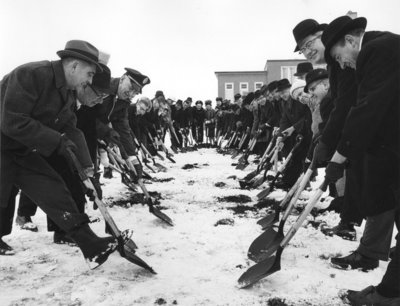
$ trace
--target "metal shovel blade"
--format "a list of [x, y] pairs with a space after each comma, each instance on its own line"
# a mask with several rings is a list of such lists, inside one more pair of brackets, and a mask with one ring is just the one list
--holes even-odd
[[273, 225], [279, 221], [279, 209], [275, 210], [271, 210], [267, 211], [267, 215], [261, 219], [257, 221], [257, 225], [258, 224], [263, 228], [261, 229], [265, 230]]
[[269, 186], [263, 190], [256, 195], [259, 200], [263, 199], [264, 198], [269, 195], [271, 191], [270, 186]]
[[270, 227], [254, 240], [250, 246], [248, 252], [248, 258], [256, 262], [259, 262], [263, 260], [268, 257], [276, 251], [284, 237], [283, 232], [276, 232], [274, 228]]
[[151, 205], [149, 209], [150, 212], [157, 217], [166, 223], [171, 226], [174, 226], [174, 224], [171, 218], [162, 212], [157, 208], [152, 205]]
[[120, 252], [121, 256], [128, 260], [129, 261], [145, 269], [154, 274], [157, 274], [149, 265], [136, 255], [134, 249], [132, 249], [129, 245], [129, 243], [125, 243], [124, 246], [123, 252]]
[[269, 257], [253, 266], [249, 268], [246, 272], [242, 274], [238, 281], [241, 289], [249, 287], [258, 281], [280, 270], [281, 268], [280, 262], [281, 260], [281, 255], [283, 250], [280, 246], [276, 254], [276, 255]]

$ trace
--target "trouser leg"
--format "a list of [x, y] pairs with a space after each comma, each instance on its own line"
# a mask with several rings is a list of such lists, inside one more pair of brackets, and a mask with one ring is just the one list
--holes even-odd
[[37, 205], [29, 198], [22, 192], [20, 196], [18, 209], [17, 213], [19, 217], [20, 216], [31, 217], [35, 215], [37, 210]]
[[15, 207], [15, 200], [19, 190], [17, 187], [13, 187], [10, 193], [9, 199], [6, 207], [0, 207], [0, 238], [11, 233], [14, 215]]
[[361, 238], [359, 247], [358, 247], [357, 251], [363, 255], [372, 258], [387, 261], [389, 257], [390, 246], [392, 238], [393, 231], [395, 219], [395, 210], [393, 209], [380, 214], [373, 216], [366, 217], [367, 219], [362, 238]]
[[[388, 265], [386, 272], [383, 277], [380, 284], [377, 286], [377, 290], [382, 296], [389, 297], [399, 297], [400, 295], [400, 238], [398, 233], [396, 239], [397, 240], [396, 245], [395, 253], [393, 258]], [[397, 209], [396, 217], [398, 226], [400, 223], [400, 211]]]

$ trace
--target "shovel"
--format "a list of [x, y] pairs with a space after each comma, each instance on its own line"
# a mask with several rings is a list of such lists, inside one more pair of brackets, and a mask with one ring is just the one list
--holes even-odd
[[324, 180], [322, 184], [314, 194], [304, 210], [290, 229], [286, 235], [280, 243], [274, 256], [272, 251], [269, 255], [269, 257], [267, 257], [263, 260], [255, 265], [249, 268], [246, 272], [242, 274], [238, 281], [241, 287], [242, 288], [246, 288], [252, 285], [256, 282], [280, 270], [281, 268], [281, 257], [283, 250], [288, 244], [313, 208], [319, 200], [322, 195], [326, 190], [328, 185], [327, 181]]
[[[278, 227], [278, 231], [277, 232], [273, 226], [273, 222], [269, 227], [265, 227], [266, 231], [256, 238], [250, 246], [248, 252], [248, 258], [256, 262], [260, 262], [272, 253], [276, 251], [284, 237], [283, 229], [286, 221], [289, 216], [299, 197], [302, 191], [303, 191], [313, 172], [313, 169], [310, 168], [306, 172], [302, 179], [300, 184], [294, 196], [291, 200], [284, 213]], [[276, 218], [274, 215], [274, 219]]]
[[118, 250], [120, 255], [129, 261], [149, 271], [154, 274], [157, 274], [150, 266], [135, 254], [135, 250], [137, 247], [133, 240], [129, 237], [124, 237], [116, 225], [113, 219], [109, 213], [103, 201], [99, 199], [94, 187], [92, 183], [84, 171], [80, 163], [73, 152], [69, 149], [67, 149], [69, 153], [75, 168], [77, 171], [79, 176], [83, 183], [88, 189], [92, 190], [95, 198], [95, 203], [99, 209], [105, 220], [113, 236], [118, 242]]

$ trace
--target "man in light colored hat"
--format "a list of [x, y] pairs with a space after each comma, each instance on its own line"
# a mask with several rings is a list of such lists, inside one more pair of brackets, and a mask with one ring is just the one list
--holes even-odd
[[102, 264], [116, 248], [117, 244], [113, 237], [100, 238], [90, 229], [88, 216], [79, 212], [73, 199], [63, 180], [53, 167], [63, 160], [65, 168], [72, 164], [70, 152], [74, 152], [88, 175], [93, 174], [93, 166], [83, 134], [76, 126], [76, 118], [73, 112], [73, 108], [76, 102], [74, 91], [91, 83], [96, 71], [103, 71], [98, 62], [98, 50], [88, 42], [77, 40], [68, 41], [64, 50], [57, 52], [61, 60], [52, 62], [46, 61], [29, 63], [18, 67], [5, 76], [1, 82], [1, 151], [0, 174], [0, 255], [14, 252], [1, 238], [10, 233], [15, 202], [13, 196], [19, 188], [33, 201], [62, 229], [75, 241], [82, 251], [84, 256], [92, 268]]

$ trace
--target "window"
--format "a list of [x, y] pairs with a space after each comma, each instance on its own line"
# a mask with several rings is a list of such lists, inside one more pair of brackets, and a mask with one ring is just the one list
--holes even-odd
[[294, 74], [296, 73], [296, 66], [281, 66], [281, 79], [286, 78], [291, 82], [289, 83], [293, 83], [293, 82], [295, 78]]
[[225, 83], [225, 89], [230, 90], [234, 89], [233, 88], [233, 83]]
[[254, 85], [254, 91], [258, 90], [263, 86], [263, 82], [255, 82]]
[[240, 94], [243, 95], [248, 93], [249, 87], [248, 89], [249, 85], [248, 87], [249, 83], [247, 82], [241, 82], [240, 85]]
[[230, 100], [230, 101], [234, 101], [234, 83], [225, 83], [225, 93], [224, 98]]

